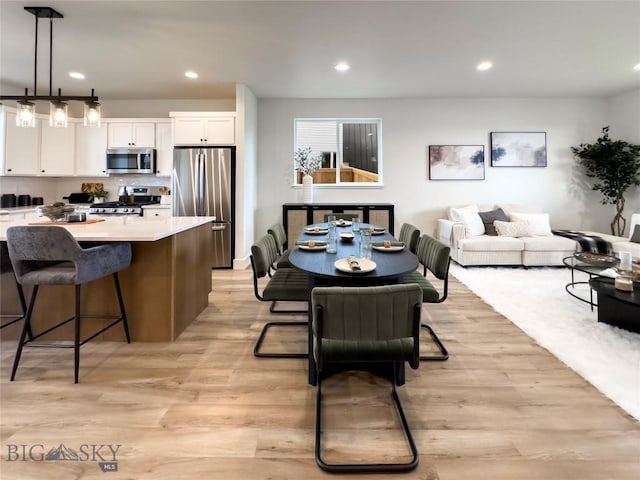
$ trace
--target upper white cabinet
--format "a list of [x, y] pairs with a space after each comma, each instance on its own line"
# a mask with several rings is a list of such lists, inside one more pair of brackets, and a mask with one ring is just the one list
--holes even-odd
[[24, 128], [16, 126], [16, 114], [5, 110], [2, 114], [2, 121], [4, 124], [1, 132], [3, 144], [2, 155], [3, 165], [2, 171], [3, 175], [35, 175], [39, 174], [40, 154], [40, 137], [41, 121], [37, 120], [35, 128]]
[[41, 121], [40, 174], [42, 175], [65, 176], [69, 176], [74, 174], [75, 125], [70, 122], [68, 128], [56, 128], [49, 126], [48, 121]]
[[173, 167], [173, 154], [172, 131], [172, 124], [168, 122], [166, 123], [156, 123], [156, 175], [171, 176]]
[[174, 145], [235, 145], [235, 114], [226, 112], [222, 113], [212, 112], [171, 112], [170, 115], [173, 119], [173, 131]]
[[137, 148], [155, 148], [155, 123], [146, 122], [142, 123], [116, 122], [118, 123], [108, 123], [108, 148], [136, 147]]
[[106, 176], [106, 157], [105, 152], [107, 148], [107, 125], [103, 124], [98, 128], [94, 127], [90, 128], [86, 127], [81, 123], [76, 124], [75, 145], [75, 174], [79, 176]]

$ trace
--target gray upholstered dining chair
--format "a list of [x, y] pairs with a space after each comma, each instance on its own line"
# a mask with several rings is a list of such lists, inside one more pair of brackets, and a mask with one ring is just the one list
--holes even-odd
[[[26, 313], [26, 302], [23, 289], [21, 284], [17, 282], [10, 259], [8, 249], [6, 242], [0, 242], [0, 274], [10, 273], [13, 276], [16, 287], [16, 291], [21, 312], [0, 314], [0, 318], [10, 320], [4, 321], [4, 319], [0, 325], [0, 329], [7, 327], [16, 323], [24, 318]], [[31, 332], [29, 330], [28, 334], [30, 339]]]
[[278, 256], [275, 260], [275, 269], [280, 268], [294, 268], [289, 261], [290, 249], [285, 249], [285, 245], [287, 244], [287, 238], [285, 230], [282, 224], [276, 223], [269, 228], [268, 232], [274, 239], [276, 244]]
[[[422, 292], [417, 284], [399, 284], [384, 286], [360, 287], [315, 287], [312, 292], [313, 324], [313, 355], [317, 372], [316, 426], [315, 439], [315, 455], [317, 463], [322, 470], [337, 473], [372, 472], [395, 472], [412, 470], [418, 463], [418, 453], [396, 389], [396, 372], [406, 362], [416, 370], [419, 366], [419, 341]], [[322, 379], [330, 373], [333, 366], [338, 365], [345, 369], [359, 369], [364, 364], [386, 365], [392, 373], [392, 398], [397, 409], [403, 430], [411, 451], [411, 461], [404, 463], [381, 463], [329, 464], [322, 457]]]
[[[445, 245], [441, 242], [425, 234], [419, 238], [416, 254], [419, 261], [423, 266], [423, 273], [416, 271], [412, 272], [404, 277], [403, 283], [414, 283], [419, 285], [422, 291], [423, 303], [440, 303], [445, 301], [448, 295], [448, 275], [450, 263], [450, 247]], [[427, 331], [430, 335], [440, 352], [440, 355], [424, 355], [420, 356], [420, 361], [444, 361], [449, 358], [449, 354], [444, 344], [430, 325], [426, 323], [422, 323], [421, 327]], [[427, 272], [431, 272], [436, 278], [442, 281], [441, 292], [427, 277]]]
[[413, 225], [408, 223], [402, 223], [398, 239], [405, 244], [410, 251], [415, 254], [417, 250], [417, 247], [420, 236], [420, 230]]
[[[26, 312], [24, 324], [18, 344], [10, 380], [14, 380], [24, 346], [39, 346], [74, 348], [74, 382], [78, 384], [80, 347], [116, 324], [122, 323], [127, 342], [130, 343], [130, 335], [118, 276], [118, 272], [128, 267], [132, 260], [131, 244], [124, 242], [116, 242], [83, 249], [68, 230], [59, 226], [12, 226], [7, 231], [7, 242], [9, 254], [17, 280], [22, 285], [32, 285], [33, 289]], [[113, 276], [117, 298], [120, 309], [120, 315], [100, 315], [99, 318], [113, 320], [108, 325], [84, 339], [80, 339], [82, 319], [89, 316], [81, 314], [81, 285], [109, 275]], [[51, 285], [75, 285], [75, 307], [74, 316], [60, 322], [35, 335], [26, 338], [31, 328], [31, 321], [38, 292], [40, 287]], [[32, 344], [36, 339], [74, 320], [74, 344]]]
[[[250, 259], [252, 265], [254, 294], [258, 300], [271, 303], [269, 312], [279, 314], [308, 314], [308, 310], [276, 310], [276, 303], [281, 302], [304, 302], [308, 305], [309, 297], [309, 279], [306, 274], [293, 268], [280, 267], [270, 276], [261, 293], [259, 287], [259, 280], [267, 276], [277, 257], [277, 248], [273, 235], [267, 234], [252, 245]], [[308, 321], [295, 321], [289, 322], [278, 321], [266, 323], [263, 328], [254, 347], [254, 356], [270, 358], [308, 358], [308, 353], [269, 353], [261, 352], [261, 347], [270, 328], [276, 326], [280, 327], [303, 326], [308, 326]]]

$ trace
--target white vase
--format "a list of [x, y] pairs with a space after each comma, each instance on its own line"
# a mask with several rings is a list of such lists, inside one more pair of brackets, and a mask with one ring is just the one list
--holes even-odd
[[310, 175], [304, 175], [302, 179], [303, 191], [303, 204], [309, 204], [313, 203], [313, 177]]

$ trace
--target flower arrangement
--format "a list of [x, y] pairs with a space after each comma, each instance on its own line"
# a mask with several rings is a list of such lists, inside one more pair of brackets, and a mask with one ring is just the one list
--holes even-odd
[[321, 164], [321, 158], [319, 155], [314, 157], [310, 157], [312, 149], [311, 147], [299, 147], [294, 153], [294, 159], [295, 167], [296, 171], [300, 172], [304, 175], [311, 175], [320, 168]]

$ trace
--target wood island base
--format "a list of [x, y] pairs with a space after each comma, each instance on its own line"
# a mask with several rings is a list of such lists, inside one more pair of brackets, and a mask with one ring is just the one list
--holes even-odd
[[[132, 341], [141, 342], [165, 342], [175, 340], [185, 329], [207, 306], [212, 283], [211, 268], [213, 261], [213, 248], [210, 224], [204, 224], [156, 241], [132, 241], [133, 258], [130, 267], [119, 274]], [[73, 317], [74, 303], [74, 286], [42, 286], [39, 291], [32, 321], [34, 333], [41, 331], [63, 319]], [[110, 276], [82, 286], [81, 313], [91, 315], [118, 315], [118, 304], [113, 280]], [[2, 313], [14, 313], [20, 310], [13, 276], [9, 273], [2, 275], [0, 289], [0, 306]], [[42, 338], [44, 340], [71, 340], [73, 336], [73, 321]], [[103, 319], [83, 318], [81, 337], [86, 338], [106, 324]], [[114, 341], [125, 341], [124, 331], [121, 326], [116, 326], [93, 340]], [[24, 322], [18, 322], [0, 331], [1, 340], [18, 338]], [[31, 287], [24, 287], [28, 304], [31, 291]]]

